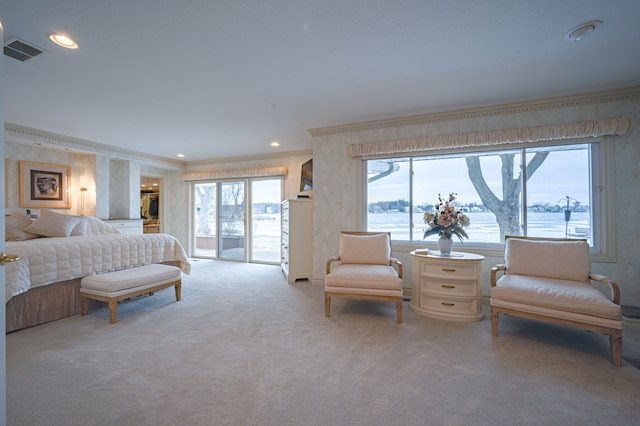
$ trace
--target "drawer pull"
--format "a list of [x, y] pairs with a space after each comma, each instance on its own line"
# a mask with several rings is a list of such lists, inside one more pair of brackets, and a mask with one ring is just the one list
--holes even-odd
[[442, 268], [442, 271], [447, 272], [454, 272], [457, 270], [453, 268]]
[[456, 287], [453, 285], [441, 285], [442, 288], [453, 289]]
[[453, 303], [442, 302], [440, 303], [444, 306], [449, 306], [451, 307], [456, 305]]

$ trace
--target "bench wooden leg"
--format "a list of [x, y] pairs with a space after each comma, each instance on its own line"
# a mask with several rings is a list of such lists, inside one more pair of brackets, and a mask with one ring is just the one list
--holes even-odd
[[325, 295], [325, 315], [326, 317], [330, 317], [330, 311], [331, 297], [327, 295]]
[[176, 301], [180, 301], [181, 299], [181, 281], [180, 281], [175, 285], [175, 289]]
[[118, 301], [114, 300], [110, 300], [109, 302], [108, 300], [108, 308], [109, 312], [110, 324], [113, 324], [117, 322], [117, 311]]
[[82, 316], [86, 316], [88, 313], [88, 299], [84, 297], [81, 294], [80, 298], [81, 297], [82, 312], [81, 314]]

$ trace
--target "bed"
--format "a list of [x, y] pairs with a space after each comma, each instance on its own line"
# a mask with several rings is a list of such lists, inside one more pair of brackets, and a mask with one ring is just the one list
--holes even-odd
[[[40, 219], [34, 222], [24, 216], [11, 215], [5, 218], [7, 238], [13, 241], [6, 241], [6, 253], [19, 256], [20, 260], [6, 264], [6, 332], [14, 331], [81, 313], [81, 308], [79, 292], [81, 279], [86, 276], [155, 263], [164, 263], [179, 267], [187, 275], [190, 271], [190, 265], [186, 253], [176, 238], [167, 234], [124, 234], [96, 218], [69, 216], [43, 210]], [[15, 225], [18, 220], [23, 225]]]

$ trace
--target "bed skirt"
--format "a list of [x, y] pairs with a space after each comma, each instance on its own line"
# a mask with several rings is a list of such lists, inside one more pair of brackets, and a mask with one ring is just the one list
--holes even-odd
[[[81, 314], [80, 289], [81, 278], [65, 281], [34, 288], [24, 293], [15, 296], [6, 303], [6, 333], [15, 331], [52, 321]], [[89, 309], [105, 305], [104, 302], [89, 300]], [[180, 261], [162, 262], [174, 266], [180, 266]]]

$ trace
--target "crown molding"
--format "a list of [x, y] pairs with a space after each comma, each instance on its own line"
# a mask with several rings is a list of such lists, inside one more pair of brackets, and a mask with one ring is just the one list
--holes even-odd
[[261, 160], [278, 159], [286, 157], [303, 156], [312, 155], [313, 151], [311, 150], [298, 150], [296, 151], [289, 151], [276, 153], [248, 156], [244, 156], [221, 158], [205, 160], [188, 161], [186, 166], [195, 166], [204, 165], [221, 164], [234, 162], [254, 161]]
[[437, 122], [458, 120], [545, 110], [579, 106], [602, 103], [640, 99], [640, 86], [628, 88], [558, 97], [498, 105], [424, 114], [341, 125], [310, 129], [307, 130], [312, 137], [327, 136], [348, 133], [433, 123]]
[[11, 123], [5, 123], [5, 139], [9, 142], [40, 145], [54, 149], [62, 149], [68, 151], [86, 155], [95, 154], [100, 154], [120, 160], [130, 160], [162, 168], [180, 171], [184, 171], [186, 167], [186, 162], [148, 154], [136, 151], [119, 148], [112, 146], [73, 137], [58, 134]]
[[60, 149], [86, 155], [101, 154], [115, 159], [136, 161], [151, 166], [179, 171], [185, 171], [188, 166], [260, 160], [288, 157], [312, 155], [312, 150], [300, 150], [250, 156], [244, 156], [192, 161], [176, 160], [132, 150], [124, 149], [108, 145], [45, 131], [7, 122], [5, 126], [5, 139], [9, 142], [27, 144], [43, 145], [52, 149]]

